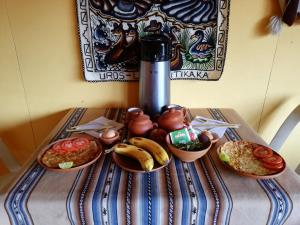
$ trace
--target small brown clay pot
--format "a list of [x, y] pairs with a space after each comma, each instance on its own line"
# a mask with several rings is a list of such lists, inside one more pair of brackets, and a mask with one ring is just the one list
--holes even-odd
[[153, 123], [148, 115], [145, 115], [141, 110], [133, 119], [129, 121], [128, 127], [129, 131], [132, 136], [146, 136], [148, 132], [152, 129], [153, 129]]
[[130, 107], [132, 108], [128, 108], [127, 113], [127, 122], [128, 122], [138, 116], [139, 112], [140, 112], [144, 111], [140, 108], [136, 107]]
[[176, 130], [178, 130], [184, 128], [185, 124], [184, 122], [185, 120], [185, 116], [183, 110], [178, 110], [174, 108], [172, 108], [167, 111], [164, 112], [158, 119], [158, 126], [163, 129], [169, 132]]

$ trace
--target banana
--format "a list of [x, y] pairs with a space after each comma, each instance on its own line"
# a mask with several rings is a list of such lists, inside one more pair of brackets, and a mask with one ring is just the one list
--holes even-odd
[[140, 137], [134, 137], [130, 139], [129, 138], [129, 143], [136, 146], [144, 149], [148, 151], [152, 154], [159, 164], [164, 165], [165, 165], [168, 163], [169, 159], [169, 157], [167, 153], [162, 146], [155, 142], [149, 139]]
[[114, 147], [114, 151], [119, 154], [127, 156], [134, 159], [138, 160], [142, 168], [146, 171], [150, 171], [152, 170], [154, 165], [154, 161], [152, 157], [148, 152], [141, 148], [131, 145], [124, 144], [122, 143], [123, 144], [118, 144]]

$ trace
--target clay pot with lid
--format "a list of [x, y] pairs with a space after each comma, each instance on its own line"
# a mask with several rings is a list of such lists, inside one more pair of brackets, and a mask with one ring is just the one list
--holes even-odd
[[152, 129], [153, 129], [153, 122], [151, 121], [149, 116], [144, 114], [143, 111], [141, 111], [129, 122], [128, 127], [129, 131], [132, 136], [146, 136], [148, 132]]
[[185, 124], [185, 114], [183, 110], [179, 110], [174, 108], [170, 108], [170, 109], [164, 112], [158, 119], [158, 126], [163, 129], [169, 132], [176, 130], [178, 130], [184, 128]]

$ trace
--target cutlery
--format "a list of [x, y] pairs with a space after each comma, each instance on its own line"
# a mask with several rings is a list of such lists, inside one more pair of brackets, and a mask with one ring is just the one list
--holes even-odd
[[107, 126], [100, 128], [82, 128], [75, 126], [73, 127], [67, 128], [66, 131], [69, 132], [77, 132], [92, 131], [98, 131], [96, 132], [102, 131], [106, 129], [113, 128], [113, 126]]
[[[115, 147], [117, 144], [112, 147], [108, 149], [105, 149], [104, 153], [105, 151], [105, 154], [108, 154], [113, 151], [114, 151]], [[128, 141], [126, 138], [124, 139], [123, 140], [121, 143], [128, 143]]]
[[200, 124], [192, 125], [193, 128], [207, 127], [211, 128], [218, 127], [236, 128], [239, 128], [240, 126], [240, 124], [223, 124], [207, 123], [204, 123]]

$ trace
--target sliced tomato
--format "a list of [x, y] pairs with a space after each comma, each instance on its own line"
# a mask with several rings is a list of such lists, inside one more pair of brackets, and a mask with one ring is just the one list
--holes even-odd
[[61, 147], [62, 142], [57, 142], [59, 143], [54, 144], [52, 147], [53, 150], [58, 151], [62, 149], [62, 145]]
[[268, 169], [277, 171], [281, 169], [282, 169], [284, 164], [282, 163], [276, 164], [262, 163], [263, 167], [267, 168]]
[[71, 140], [65, 140], [67, 141], [63, 141], [61, 145], [62, 149], [68, 152], [77, 151], [78, 149], [79, 148], [75, 146]]
[[280, 156], [276, 155], [273, 154], [271, 157], [263, 158], [261, 160], [262, 162], [267, 163], [273, 165], [280, 164], [284, 161], [283, 160]]
[[89, 146], [89, 140], [87, 138], [79, 137], [81, 138], [77, 138], [72, 141], [73, 145], [78, 148], [85, 148]]
[[253, 151], [253, 155], [257, 158], [259, 159], [271, 157], [273, 155], [273, 151], [269, 148], [260, 146], [256, 148]]

